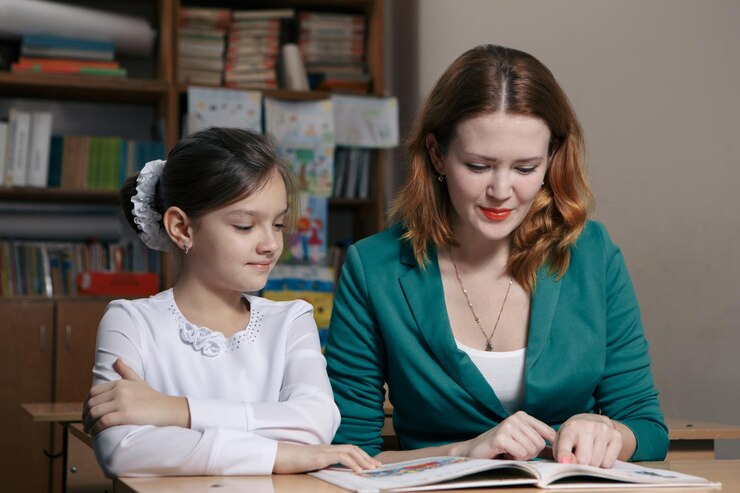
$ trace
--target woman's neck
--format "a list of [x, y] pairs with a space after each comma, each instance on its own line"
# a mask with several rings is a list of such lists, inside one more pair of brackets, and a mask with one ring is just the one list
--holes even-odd
[[460, 229], [455, 229], [454, 236], [459, 246], [449, 249], [459, 265], [466, 265], [466, 270], [473, 271], [479, 271], [494, 272], [499, 271], [503, 274], [507, 269], [510, 251], [510, 238], [494, 241], [487, 241], [481, 240], [480, 235], [476, 233], [469, 233]]

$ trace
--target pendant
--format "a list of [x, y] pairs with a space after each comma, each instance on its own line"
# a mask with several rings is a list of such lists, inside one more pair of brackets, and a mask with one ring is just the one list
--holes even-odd
[[493, 347], [490, 340], [487, 340], [486, 346], [484, 351], [491, 352], [493, 351]]

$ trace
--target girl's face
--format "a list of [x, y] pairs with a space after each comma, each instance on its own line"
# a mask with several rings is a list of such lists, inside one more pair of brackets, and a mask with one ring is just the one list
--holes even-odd
[[533, 117], [497, 112], [468, 118], [461, 120], [445, 154], [440, 156], [438, 152], [430, 151], [436, 170], [446, 176], [446, 184], [454, 211], [453, 224], [457, 240], [506, 240], [525, 218], [543, 182], [548, 164], [549, 129], [543, 120]]
[[190, 273], [197, 275], [201, 282], [215, 289], [245, 292], [254, 292], [263, 288], [273, 267], [280, 256], [283, 246], [283, 231], [288, 207], [286, 189], [280, 173], [274, 170], [269, 180], [263, 188], [247, 198], [208, 213], [193, 222], [192, 245], [184, 260]]

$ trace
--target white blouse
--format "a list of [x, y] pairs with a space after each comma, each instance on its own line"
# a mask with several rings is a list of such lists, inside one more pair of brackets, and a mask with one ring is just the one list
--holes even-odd
[[457, 347], [467, 354], [489, 384], [504, 407], [509, 413], [513, 413], [523, 408], [525, 395], [525, 386], [524, 377], [526, 348], [512, 351], [498, 352], [489, 352], [469, 347], [456, 340]]
[[244, 294], [251, 307], [250, 321], [245, 329], [227, 338], [222, 333], [193, 325], [179, 312], [171, 288], [147, 299], [112, 301], [99, 325], [93, 385], [121, 378], [111, 367], [119, 357], [157, 391], [169, 395], [187, 397], [192, 427], [119, 426], [108, 429], [94, 436], [94, 445], [98, 461], [109, 476], [202, 475], [249, 475], [272, 474], [278, 441], [308, 444], [330, 443], [339, 425], [340, 417], [326, 372], [326, 363], [321, 351], [311, 305], [303, 301], [275, 302]]

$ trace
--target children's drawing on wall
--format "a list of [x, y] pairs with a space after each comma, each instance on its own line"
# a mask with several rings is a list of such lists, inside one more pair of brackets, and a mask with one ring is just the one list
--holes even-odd
[[290, 162], [296, 177], [297, 185], [300, 191], [306, 192], [311, 195], [323, 197], [330, 197], [333, 186], [334, 148], [330, 146], [325, 147], [307, 148], [300, 149], [279, 147], [279, 152]]
[[301, 193], [300, 198], [300, 210], [295, 229], [290, 239], [287, 260], [315, 264], [320, 263], [326, 258], [327, 240], [327, 198], [319, 197]]

